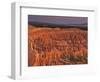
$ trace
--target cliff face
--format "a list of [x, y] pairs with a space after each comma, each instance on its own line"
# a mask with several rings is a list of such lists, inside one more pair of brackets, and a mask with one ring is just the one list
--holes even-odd
[[88, 56], [88, 48], [87, 44], [88, 40], [87, 34], [87, 30], [84, 30], [76, 28], [62, 28], [64, 29], [56, 28], [42, 27], [42, 28], [40, 27], [36, 28], [36, 26], [33, 26], [29, 25], [28, 30], [28, 66], [43, 66], [58, 65], [62, 65], [79, 64], [87, 64], [88, 58], [87, 60]]

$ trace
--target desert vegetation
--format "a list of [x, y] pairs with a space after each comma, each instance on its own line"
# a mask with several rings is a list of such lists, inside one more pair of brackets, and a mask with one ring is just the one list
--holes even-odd
[[28, 28], [28, 66], [44, 66], [59, 65], [63, 65], [80, 64], [87, 64], [88, 62], [88, 44], [87, 46], [88, 39], [87, 34], [87, 30], [83, 30], [78, 28], [63, 28], [55, 27], [57, 28], [41, 27], [43, 28], [39, 27], [37, 29], [37, 26], [29, 25]]

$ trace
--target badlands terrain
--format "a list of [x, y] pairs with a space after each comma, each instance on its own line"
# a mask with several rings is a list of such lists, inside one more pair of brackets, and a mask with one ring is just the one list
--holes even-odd
[[86, 64], [88, 63], [88, 36], [87, 38], [88, 33], [87, 30], [81, 29], [76, 27], [72, 28], [71, 27], [69, 28], [60, 28], [58, 27], [54, 28], [50, 28], [46, 26], [42, 27], [32, 26], [34, 25], [28, 25], [28, 66], [46, 66], [59, 65], [63, 65]]

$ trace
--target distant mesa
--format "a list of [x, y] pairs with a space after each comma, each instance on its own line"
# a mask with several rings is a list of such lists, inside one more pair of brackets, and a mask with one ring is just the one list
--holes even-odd
[[88, 30], [87, 26], [88, 28], [88, 24], [87, 23], [77, 24], [60, 24], [48, 23], [44, 22], [46, 23], [42, 22], [28, 22], [29, 25], [36, 26], [37, 28], [40, 27], [42, 28], [43, 27], [56, 28], [58, 27], [63, 29], [64, 28], [79, 28], [83, 30]]

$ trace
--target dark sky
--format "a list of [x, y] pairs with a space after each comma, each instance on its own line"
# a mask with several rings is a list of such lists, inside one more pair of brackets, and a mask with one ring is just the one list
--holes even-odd
[[88, 18], [86, 17], [76, 17], [62, 16], [49, 16], [35, 15], [28, 15], [28, 22], [40, 22], [47, 23], [60, 24], [87, 24], [88, 20]]

